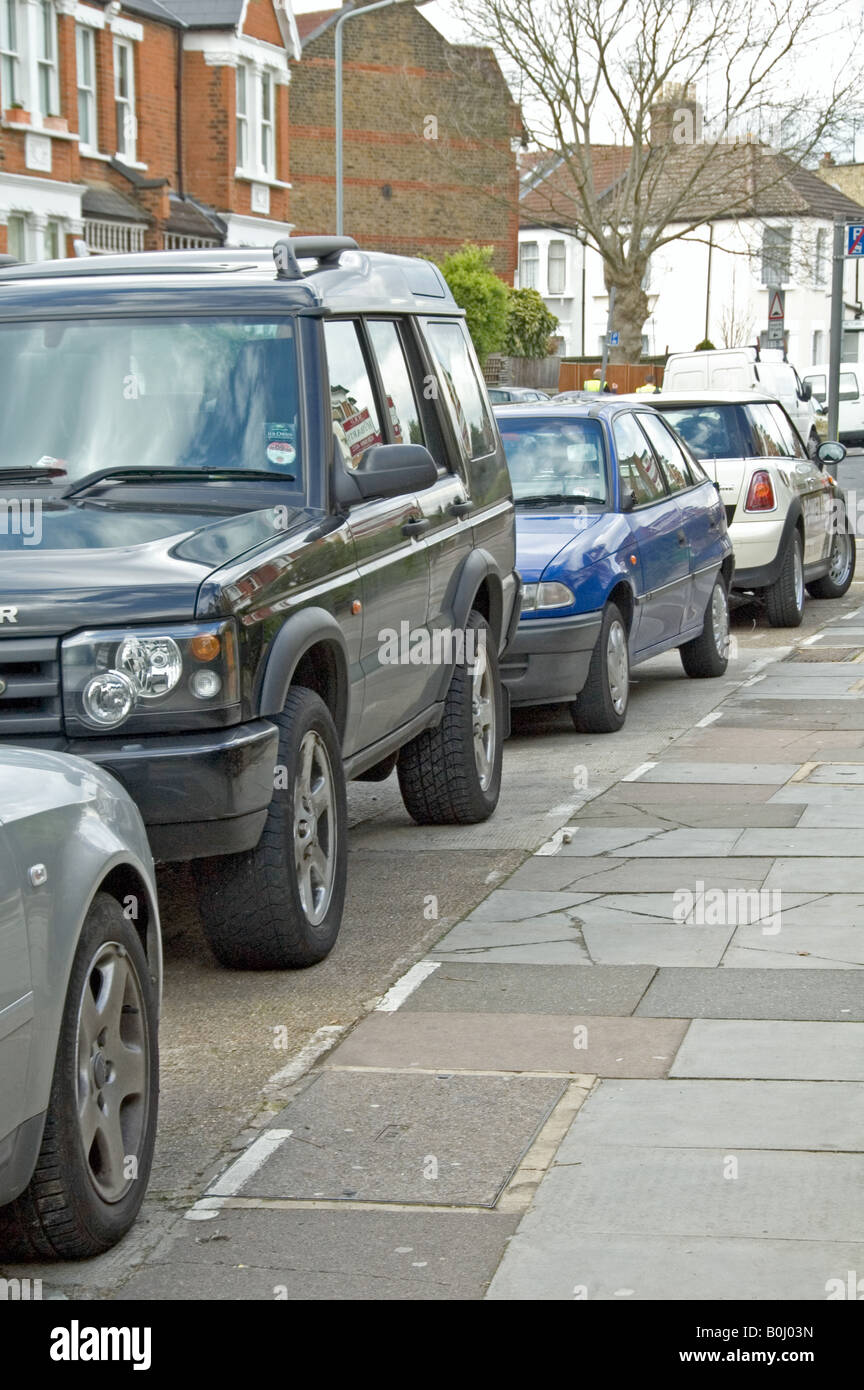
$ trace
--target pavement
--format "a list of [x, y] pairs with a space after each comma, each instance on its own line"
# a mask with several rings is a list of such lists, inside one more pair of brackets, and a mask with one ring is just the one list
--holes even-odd
[[[407, 821], [392, 784], [353, 789], [349, 929], [326, 965], [294, 976], [240, 977], [195, 964], [203, 951], [179, 888], [177, 919], [168, 923], [165, 1119], [153, 1191], [135, 1231], [113, 1253], [79, 1265], [5, 1267], [0, 1274], [43, 1278], [45, 1297], [130, 1300], [530, 1300], [817, 1300], [864, 1263], [864, 690], [864, 584], [857, 582], [842, 602], [808, 604], [802, 629], [770, 631], [753, 605], [736, 613], [734, 657], [724, 681], [686, 681], [675, 653], [638, 669], [627, 726], [615, 737], [578, 738], [560, 710], [519, 716], [507, 751], [501, 808], [484, 827], [418, 830]], [[268, 1003], [255, 1018], [253, 1063], [222, 1067], [223, 1028], [255, 998], [255, 984]], [[273, 1033], [281, 1026], [290, 1044], [274, 1070]], [[347, 961], [351, 995], [327, 990]], [[290, 1005], [306, 987], [302, 1025]]]

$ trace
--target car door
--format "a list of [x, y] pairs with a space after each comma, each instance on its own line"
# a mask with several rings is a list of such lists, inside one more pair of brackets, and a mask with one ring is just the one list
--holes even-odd
[[815, 564], [826, 558], [831, 546], [832, 500], [824, 475], [815, 462], [811, 460], [801, 440], [782, 406], [775, 403], [754, 403], [747, 408], [763, 453], [772, 457], [780, 457], [793, 491], [801, 502], [804, 519], [804, 566]]
[[658, 416], [647, 411], [639, 413], [638, 419], [657, 455], [669, 489], [675, 496], [680, 508], [689, 551], [691, 583], [682, 615], [681, 631], [701, 622], [714, 586], [715, 578], [727, 550], [724, 536], [726, 531], [724, 508], [717, 490], [696, 461], [688, 458], [667, 423]]
[[33, 1017], [33, 1001], [27, 928], [19, 877], [3, 826], [0, 823], [0, 1142], [27, 1117], [25, 1086], [29, 1059]]
[[634, 653], [644, 652], [674, 638], [680, 632], [683, 611], [688, 601], [691, 581], [689, 551], [681, 509], [677, 500], [668, 490], [655, 455], [634, 414], [627, 412], [614, 417], [612, 428], [618, 470], [619, 504], [626, 510], [641, 567], [642, 585], [639, 624], [634, 626], [631, 643]]
[[[417, 532], [429, 566], [429, 599], [427, 623], [432, 641], [431, 652], [435, 656], [434, 634], [437, 629], [452, 629], [453, 576], [459, 571], [459, 563], [472, 549], [470, 518], [471, 503], [464, 473], [450, 467], [455, 451], [447, 449], [433, 400], [423, 399], [423, 383], [428, 373], [412, 321], [370, 317], [367, 327], [386, 409], [386, 423], [391, 441], [426, 445], [436, 463], [439, 474], [434, 484], [416, 495], [421, 524]], [[440, 684], [440, 662], [432, 659], [424, 668], [427, 678], [424, 697], [432, 702]], [[438, 647], [439, 655], [449, 655], [450, 643]]]
[[[348, 519], [359, 573], [363, 621], [360, 648], [363, 696], [363, 746], [368, 748], [421, 710], [429, 672], [411, 658], [411, 648], [426, 629], [429, 591], [428, 554], [421, 542], [421, 514], [416, 496], [405, 494], [396, 497], [365, 500], [352, 506]], [[366, 449], [385, 440], [381, 407], [373, 385], [368, 343], [358, 319], [332, 319], [324, 324], [337, 467], [355, 468]]]

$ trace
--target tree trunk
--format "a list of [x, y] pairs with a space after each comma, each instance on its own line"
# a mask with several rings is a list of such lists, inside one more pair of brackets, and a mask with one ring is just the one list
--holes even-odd
[[642, 288], [640, 279], [623, 281], [615, 280], [615, 304], [612, 331], [619, 334], [618, 346], [610, 348], [609, 363], [639, 363], [642, 351], [642, 330], [649, 313], [648, 296]]

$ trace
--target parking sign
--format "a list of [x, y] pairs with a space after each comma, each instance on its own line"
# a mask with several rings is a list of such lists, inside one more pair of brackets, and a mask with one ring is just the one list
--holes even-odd
[[859, 256], [864, 257], [864, 225], [857, 225], [847, 224], [846, 229], [846, 249], [845, 253], [847, 257]]

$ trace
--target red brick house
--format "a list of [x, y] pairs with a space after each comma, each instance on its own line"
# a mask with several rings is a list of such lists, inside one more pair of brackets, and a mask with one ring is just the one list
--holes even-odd
[[295, 21], [287, 0], [101, 0], [0, 0], [0, 247], [25, 260], [72, 254], [77, 240], [94, 253], [142, 249], [168, 249], [205, 244], [263, 244], [288, 231], [288, 87], [291, 57], [300, 53]]
[[[520, 114], [491, 49], [452, 44], [410, 3], [354, 16], [345, 24], [343, 78], [345, 231], [372, 247], [439, 259], [468, 240], [494, 246], [497, 272], [512, 283], [517, 254], [519, 196], [516, 149], [522, 128]], [[334, 30], [339, 8], [297, 15], [303, 56], [292, 64], [289, 136], [291, 148], [291, 214], [298, 233], [335, 231]]]

